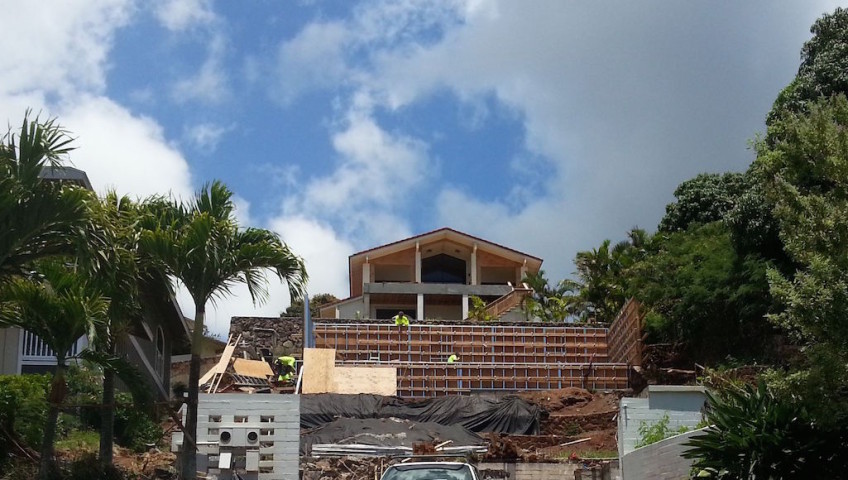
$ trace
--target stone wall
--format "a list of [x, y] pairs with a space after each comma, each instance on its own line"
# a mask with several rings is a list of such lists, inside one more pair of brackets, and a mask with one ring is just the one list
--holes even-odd
[[245, 352], [251, 359], [260, 359], [262, 355], [262, 349], [267, 349], [273, 356], [286, 355], [292, 355], [298, 358], [302, 358], [303, 340], [303, 318], [257, 317], [232, 317], [230, 325], [230, 333], [235, 339], [240, 333], [242, 337], [234, 353], [234, 357], [243, 357]]

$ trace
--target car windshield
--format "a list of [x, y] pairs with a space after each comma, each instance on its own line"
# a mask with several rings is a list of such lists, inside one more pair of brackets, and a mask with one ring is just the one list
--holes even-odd
[[405, 466], [394, 466], [389, 468], [385, 473], [381, 480], [474, 480], [470, 467], [466, 465], [446, 466], [445, 467], [432, 465], [430, 466], [419, 466], [407, 465]]

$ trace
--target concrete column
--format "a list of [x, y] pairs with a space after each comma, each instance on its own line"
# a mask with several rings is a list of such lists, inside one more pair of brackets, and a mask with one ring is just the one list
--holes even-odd
[[467, 318], [468, 318], [469, 308], [469, 295], [463, 293], [462, 298], [462, 318], [463, 320]]
[[421, 283], [421, 257], [420, 246], [418, 242], [416, 242], [415, 261], [415, 283]]
[[371, 318], [370, 309], [370, 294], [363, 294], [363, 306], [364, 310], [362, 313], [362, 318], [366, 319]]
[[362, 276], [363, 292], [364, 290], [365, 284], [370, 283], [371, 283], [370, 275], [371, 271], [370, 268], [370, 264], [367, 257], [366, 256], [366, 260], [362, 267]]
[[478, 285], [477, 270], [477, 244], [475, 243], [472, 250], [471, 257], [471, 285]]
[[524, 261], [519, 271], [519, 277], [516, 282], [516, 286], [521, 286], [521, 282], [524, 277], [525, 279], [526, 273], [527, 275], [526, 259], [524, 259]]
[[417, 320], [422, 320], [425, 318], [424, 315], [424, 294], [419, 293], [418, 295], [417, 293], [417, 310], [416, 312]]

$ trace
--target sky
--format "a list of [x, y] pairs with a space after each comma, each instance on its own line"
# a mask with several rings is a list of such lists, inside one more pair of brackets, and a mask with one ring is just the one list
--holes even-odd
[[[613, 1], [381, 0], [218, 0], [0, 0], [0, 122], [17, 127], [27, 109], [56, 119], [76, 137], [71, 164], [86, 171], [95, 188], [138, 196], [167, 193], [184, 199], [211, 180], [223, 180], [235, 193], [241, 225], [273, 229], [306, 263], [310, 292], [348, 297], [347, 257], [355, 252], [446, 226], [541, 257], [548, 278], [556, 281], [574, 274], [574, 255], [607, 239], [620, 240], [634, 225], [654, 231], [677, 184], [702, 172], [744, 171], [754, 158], [748, 142], [764, 130], [764, 118], [777, 94], [794, 77], [800, 62], [799, 53], [814, 20], [840, 3], [822, 0], [681, 2], [672, 0]], [[280, 314], [289, 304], [286, 286], [273, 283], [269, 302], [255, 307], [244, 289], [209, 311], [209, 330], [225, 337], [231, 316]], [[195, 313], [188, 295], [177, 295], [186, 315]]]

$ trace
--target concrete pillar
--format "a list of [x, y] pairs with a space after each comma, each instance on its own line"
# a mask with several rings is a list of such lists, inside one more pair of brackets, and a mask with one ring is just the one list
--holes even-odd
[[477, 244], [475, 243], [472, 250], [471, 257], [471, 285], [478, 285], [477, 270]]
[[527, 273], [526, 260], [525, 258], [524, 261], [519, 271], [519, 277], [516, 281], [516, 286], [522, 286], [521, 283], [522, 279], [524, 279]]
[[467, 318], [468, 318], [469, 308], [469, 295], [467, 294], [463, 294], [462, 297], [462, 318], [463, 320]]
[[414, 278], [415, 283], [421, 283], [421, 257], [420, 246], [418, 242], [416, 242], [415, 261], [415, 280]]
[[364, 310], [362, 313], [362, 318], [369, 319], [367, 318], [372, 318], [370, 312], [370, 294], [363, 294], [363, 306]]
[[424, 315], [424, 294], [419, 293], [418, 295], [417, 293], [417, 308], [416, 312], [417, 320], [422, 320], [425, 318]]

